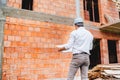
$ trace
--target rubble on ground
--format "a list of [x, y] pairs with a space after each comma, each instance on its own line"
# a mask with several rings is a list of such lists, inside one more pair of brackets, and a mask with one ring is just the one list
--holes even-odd
[[88, 77], [89, 75], [89, 80], [120, 80], [120, 64], [105, 64], [107, 65], [103, 64], [102, 64], [95, 66], [93, 69], [89, 70]]

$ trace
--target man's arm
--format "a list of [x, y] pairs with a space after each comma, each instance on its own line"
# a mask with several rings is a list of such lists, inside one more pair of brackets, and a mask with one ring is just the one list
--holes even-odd
[[60, 51], [61, 51], [69, 49], [73, 46], [74, 41], [74, 37], [75, 39], [73, 32], [72, 34], [71, 32], [70, 37], [67, 44], [66, 44], [62, 47], [57, 50]]

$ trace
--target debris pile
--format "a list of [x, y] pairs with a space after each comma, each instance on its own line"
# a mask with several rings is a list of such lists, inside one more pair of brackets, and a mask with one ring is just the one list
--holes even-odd
[[88, 77], [89, 75], [89, 80], [120, 80], [120, 64], [110, 64], [104, 65], [106, 64], [101, 64], [96, 66], [91, 70], [89, 70]]

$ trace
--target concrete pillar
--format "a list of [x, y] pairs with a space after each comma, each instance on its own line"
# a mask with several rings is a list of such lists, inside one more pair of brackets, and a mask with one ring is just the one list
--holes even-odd
[[101, 39], [100, 42], [100, 46], [101, 58], [101, 64], [109, 64], [109, 59], [108, 48], [107, 39]]
[[118, 63], [120, 63], [120, 41], [119, 39], [116, 43], [117, 55]]
[[80, 0], [76, 0], [76, 17], [79, 18], [80, 18]]
[[1, 9], [0, 10], [0, 80], [2, 80], [2, 65], [3, 53], [3, 43], [4, 41], [3, 42], [4, 38], [4, 26], [5, 20], [5, 16], [3, 16], [3, 13]]
[[0, 0], [0, 7], [3, 6], [5, 6], [7, 2], [7, 0]]

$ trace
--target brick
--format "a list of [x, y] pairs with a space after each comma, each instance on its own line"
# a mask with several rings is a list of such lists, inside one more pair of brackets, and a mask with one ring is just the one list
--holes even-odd
[[21, 25], [17, 25], [15, 26], [16, 30], [20, 31], [18, 30], [22, 30], [22, 26]]
[[24, 31], [19, 31], [18, 34], [19, 32], [19, 36], [26, 36], [26, 32]]
[[14, 47], [5, 47], [4, 50], [4, 52], [9, 53], [14, 53], [15, 50]]
[[37, 59], [39, 55], [40, 54], [34, 53], [30, 55], [33, 57], [31, 58]]
[[23, 53], [19, 53], [18, 56], [18, 58], [23, 59], [21, 58], [25, 58], [25, 54]]
[[20, 8], [19, 5], [20, 4], [14, 3], [14, 7], [19, 8]]
[[11, 30], [6, 30], [8, 29], [4, 30], [4, 34], [9, 35], [11, 35]]
[[40, 28], [35, 28], [36, 33], [37, 32], [40, 32]]
[[7, 58], [6, 60], [7, 62], [5, 63], [9, 64], [13, 64], [14, 63], [14, 59], [12, 58]]
[[41, 38], [37, 37], [35, 37], [34, 40], [34, 42], [41, 42]]
[[23, 26], [22, 25], [21, 30], [28, 31], [28, 27], [27, 26]]
[[14, 53], [12, 53], [11, 56], [12, 59], [17, 58], [18, 58], [18, 53], [16, 52]]
[[[34, 37], [28, 37], [28, 41], [30, 42], [35, 42], [35, 41]], [[31, 44], [32, 44], [33, 43], [31, 43]]]
[[17, 80], [17, 76], [13, 76], [15, 75], [11, 76], [8, 78], [11, 80]]
[[9, 41], [4, 41], [4, 46], [6, 47], [10, 47], [11, 46], [11, 42]]
[[34, 28], [33, 27], [29, 27], [28, 30], [30, 31], [34, 31]]
[[9, 29], [9, 25], [6, 23], [5, 25], [5, 29]]
[[25, 32], [25, 35], [23, 36], [31, 36], [31, 32]]
[[[14, 18], [10, 18], [10, 22], [12, 23], [16, 23], [17, 20]], [[13, 4], [14, 6], [14, 3]]]
[[15, 39], [15, 37], [13, 36], [8, 36], [8, 41], [14, 41]]
[[25, 58], [31, 58], [31, 54], [27, 53], [25, 54]]
[[3, 70], [9, 70], [10, 68], [11, 67], [7, 64], [3, 64], [2, 67], [3, 65]]
[[6, 58], [10, 58], [10, 53], [6, 51], [4, 51], [4, 53], [3, 57]]
[[11, 34], [16, 36], [20, 34], [19, 33], [17, 30], [12, 30]]
[[15, 41], [21, 41], [21, 37], [19, 36], [15, 36], [14, 39], [15, 37]]

